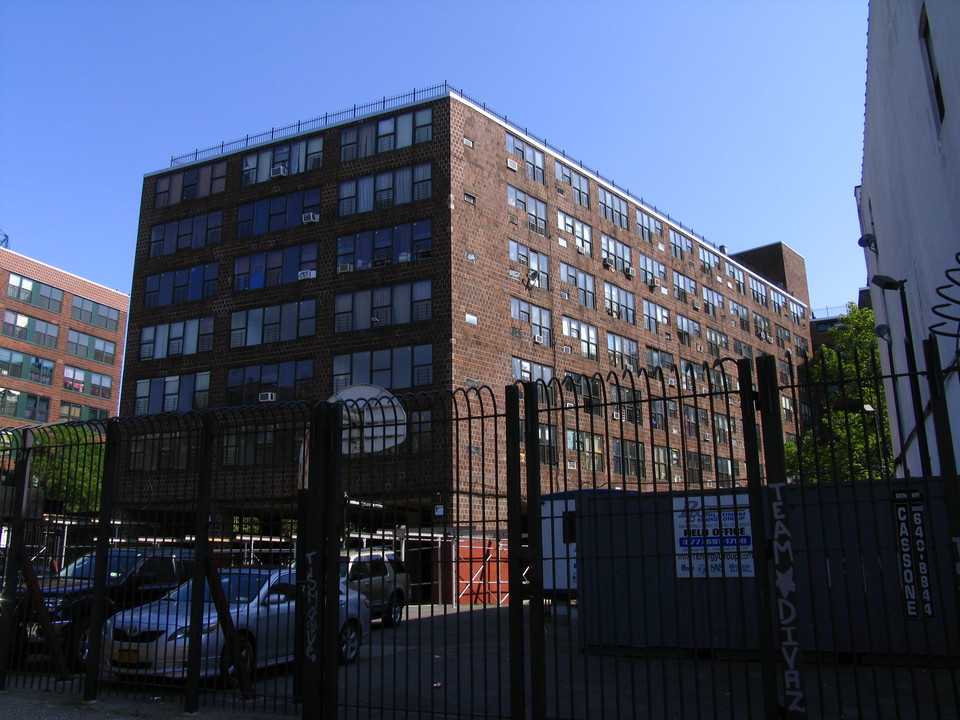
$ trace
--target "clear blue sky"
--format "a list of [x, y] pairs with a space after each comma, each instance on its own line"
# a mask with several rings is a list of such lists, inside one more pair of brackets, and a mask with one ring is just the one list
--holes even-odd
[[581, 0], [460, 2], [456, 0], [247, 1], [3, 0], [0, 4], [0, 228], [10, 236], [10, 249], [120, 291], [130, 291], [142, 175], [167, 167], [171, 156], [446, 80], [669, 214], [711, 241], [736, 251], [781, 240], [806, 257], [812, 307], [839, 306], [854, 299], [866, 279], [853, 191], [860, 179], [865, 81], [867, 0]]

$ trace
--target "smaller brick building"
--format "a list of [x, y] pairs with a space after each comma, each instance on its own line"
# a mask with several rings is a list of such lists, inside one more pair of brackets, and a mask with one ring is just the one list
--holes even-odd
[[0, 350], [0, 424], [10, 427], [73, 420], [104, 419], [117, 414], [129, 296], [0, 247], [0, 282], [7, 288], [1, 299], [3, 315]]

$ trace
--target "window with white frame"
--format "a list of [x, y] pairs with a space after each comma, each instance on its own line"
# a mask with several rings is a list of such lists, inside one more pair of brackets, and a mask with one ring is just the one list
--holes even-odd
[[563, 315], [562, 324], [563, 332], [564, 336], [569, 337], [578, 342], [579, 346], [580, 355], [585, 358], [592, 360], [598, 360], [598, 328], [587, 323]]
[[574, 202], [578, 205], [586, 208], [590, 208], [589, 191], [589, 182], [587, 178], [560, 162], [555, 162], [555, 172], [557, 181], [571, 186], [573, 193]]
[[546, 235], [546, 204], [542, 201], [512, 186], [508, 185], [508, 203], [526, 216], [526, 223], [529, 230], [540, 235]]
[[628, 220], [628, 206], [627, 201], [602, 186], [598, 186], [599, 209], [601, 216], [622, 228], [628, 229], [629, 225]]
[[548, 346], [552, 345], [551, 336], [551, 330], [552, 326], [551, 311], [523, 300], [511, 297], [511, 317], [530, 326], [531, 334], [541, 336], [544, 344]]
[[580, 304], [590, 308], [595, 309], [595, 280], [594, 276], [581, 270], [575, 266], [565, 263], [561, 263], [560, 271], [561, 275], [560, 280], [577, 288], [578, 298]]
[[592, 246], [592, 230], [591, 226], [563, 212], [558, 210], [557, 217], [558, 231], [573, 236], [578, 250], [582, 250], [582, 254], [593, 257]]
[[636, 323], [635, 312], [635, 299], [633, 293], [630, 292], [610, 283], [604, 282], [604, 289], [605, 307], [608, 314], [617, 319], [622, 320], [632, 325]]
[[542, 151], [509, 132], [506, 132], [506, 148], [507, 152], [520, 158], [524, 163], [526, 176], [530, 179], [540, 183], [544, 183], [544, 155]]

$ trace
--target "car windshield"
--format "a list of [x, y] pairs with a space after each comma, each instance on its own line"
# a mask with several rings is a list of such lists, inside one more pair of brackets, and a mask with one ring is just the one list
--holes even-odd
[[[120, 581], [138, 566], [144, 553], [134, 552], [127, 553], [108, 553], [107, 558], [107, 580]], [[92, 580], [94, 576], [94, 570], [96, 562], [95, 553], [90, 553], [79, 558], [65, 567], [58, 573], [58, 577], [65, 579], [81, 579]]]
[[[267, 577], [260, 573], [225, 573], [220, 575], [220, 583], [229, 605], [238, 605], [247, 604], [257, 597]], [[167, 595], [164, 599], [168, 601], [180, 603], [190, 603], [192, 595], [193, 581], [189, 581]], [[209, 584], [204, 583], [204, 603], [212, 603], [213, 599], [210, 590]]]

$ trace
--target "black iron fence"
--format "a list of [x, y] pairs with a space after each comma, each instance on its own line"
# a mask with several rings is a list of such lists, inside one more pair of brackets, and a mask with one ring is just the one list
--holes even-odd
[[[872, 364], [854, 365], [850, 377], [790, 367], [768, 357], [702, 366], [665, 366], [605, 378], [572, 376], [551, 382], [394, 397], [345, 392], [342, 403], [286, 404], [8, 430], [0, 434], [3, 592], [0, 620], [0, 685], [75, 692], [89, 699], [117, 694], [169, 699], [189, 710], [222, 707], [316, 717], [590, 718], [957, 717], [958, 700], [957, 487], [951, 452], [935, 477], [902, 477], [885, 419], [888, 379]], [[942, 372], [925, 373], [936, 437], [950, 437], [945, 410], [936, 403]]]

